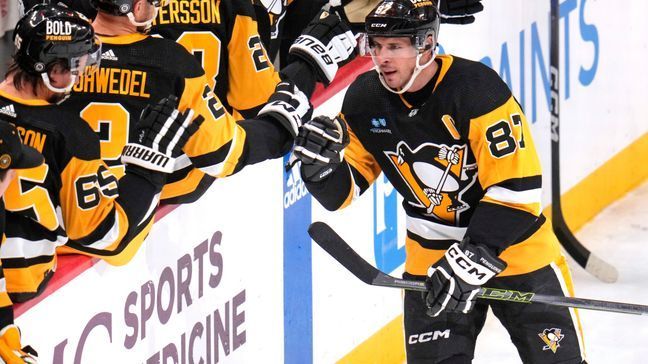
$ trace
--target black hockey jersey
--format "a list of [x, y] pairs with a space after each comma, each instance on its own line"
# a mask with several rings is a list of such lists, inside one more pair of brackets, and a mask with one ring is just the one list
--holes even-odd
[[[2, 263], [0, 258], [0, 330], [9, 325], [14, 323], [13, 305], [6, 288], [6, 281], [3, 270], [1, 266]], [[4, 243], [5, 237], [4, 233], [5, 227], [5, 214], [4, 201], [0, 197], [0, 248], [2, 243]]]
[[[152, 222], [152, 213], [142, 220], [138, 217], [129, 216], [120, 202], [118, 181], [101, 159], [98, 138], [83, 120], [78, 117], [44, 101], [22, 99], [0, 92], [0, 118], [15, 124], [23, 142], [41, 152], [46, 162], [37, 168], [15, 170], [17, 175], [4, 194], [6, 210], [6, 238], [0, 249], [7, 290], [15, 301], [23, 301], [41, 292], [56, 268], [56, 247], [65, 245], [90, 255], [101, 256], [113, 256], [123, 251], [127, 245], [139, 245], [147, 233]], [[145, 193], [132, 184], [129, 189], [141, 199], [128, 205], [143, 204], [135, 210], [140, 212], [151, 210], [151, 204], [157, 204], [156, 191]]]
[[203, 194], [215, 177], [223, 177], [235, 173], [246, 165], [281, 156], [289, 147], [290, 135], [278, 122], [256, 119], [237, 122], [226, 110], [210, 88], [204, 72], [194, 57], [178, 44], [171, 40], [136, 33], [115, 37], [102, 36], [102, 60], [100, 68], [94, 72], [81, 78], [75, 88], [71, 98], [62, 105], [78, 113], [100, 137], [102, 158], [107, 162], [118, 176], [124, 172], [119, 160], [122, 149], [128, 140], [133, 137], [136, 124], [143, 109], [150, 103], [154, 103], [171, 94], [178, 97], [180, 111], [192, 109], [205, 119], [198, 131], [190, 138], [183, 150], [185, 154], [177, 160], [175, 171], [168, 179], [161, 194], [164, 203], [184, 203], [193, 201]]
[[417, 275], [425, 275], [429, 266], [438, 260], [452, 243], [462, 240], [465, 235], [492, 248], [508, 263], [508, 267], [501, 275], [521, 274], [543, 267], [558, 258], [560, 254], [557, 241], [541, 211], [541, 167], [528, 123], [519, 105], [506, 85], [494, 71], [480, 63], [448, 55], [436, 58], [440, 66], [428, 89], [429, 93], [417, 104], [410, 104], [405, 97], [390, 92], [381, 85], [377, 73], [373, 70], [359, 76], [346, 93], [341, 115], [350, 127], [351, 144], [345, 149], [344, 162], [329, 178], [319, 183], [307, 183], [307, 187], [326, 208], [333, 209], [344, 207], [366, 190], [382, 171], [404, 199], [403, 206], [407, 215], [406, 272]]
[[[194, 59], [183, 48], [172, 41], [136, 33], [117, 37], [102, 37], [102, 56], [101, 67], [95, 72], [81, 78], [74, 88], [72, 97], [61, 106], [76, 111], [101, 138], [101, 156], [119, 178], [123, 175], [124, 167], [120, 161], [122, 149], [134, 132], [136, 124], [142, 111], [146, 106], [172, 94], [178, 97], [180, 110], [191, 108], [198, 114], [203, 115], [207, 121], [184, 148], [187, 155], [199, 158], [197, 165], [206, 169], [215, 176], [231, 174], [241, 152], [241, 141], [245, 134], [229, 123], [215, 121], [225, 116], [225, 111], [209, 87], [203, 71]], [[177, 198], [194, 199], [193, 194], [201, 195], [214, 179], [194, 167], [188, 158], [184, 158], [174, 175], [170, 177], [161, 198], [173, 202], [179, 202]]]
[[205, 72], [209, 84], [228, 111], [238, 119], [253, 117], [274, 91], [275, 86], [279, 81], [279, 77], [261, 41], [251, 0], [239, 0], [223, 1], [217, 0], [195, 1], [172, 0], [160, 9], [151, 33], [160, 35], [165, 38], [174, 40], [183, 46], [199, 60]]

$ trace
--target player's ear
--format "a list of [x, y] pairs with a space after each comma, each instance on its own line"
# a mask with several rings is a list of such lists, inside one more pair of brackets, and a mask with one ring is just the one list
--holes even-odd
[[435, 36], [432, 34], [428, 34], [425, 41], [425, 47], [426, 51], [433, 51], [433, 50], [435, 43]]
[[148, 0], [135, 0], [133, 3], [133, 11], [132, 9], [133, 15], [141, 13], [146, 4], [144, 3]]
[[55, 87], [66, 87], [70, 82], [71, 71], [67, 67], [60, 63], [54, 63], [50, 68], [47, 73], [52, 83]]

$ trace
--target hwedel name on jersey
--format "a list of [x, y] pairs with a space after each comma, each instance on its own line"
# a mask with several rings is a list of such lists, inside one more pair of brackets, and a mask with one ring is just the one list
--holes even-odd
[[288, 191], [284, 193], [284, 208], [287, 209], [308, 194], [305, 184], [302, 179], [298, 168], [294, 168], [288, 173], [290, 173], [287, 180], [285, 190]]
[[150, 98], [150, 94], [146, 90], [148, 74], [146, 71], [135, 70], [116, 68], [107, 68], [101, 67], [93, 72], [79, 76], [79, 80], [73, 88], [73, 92], [100, 93], [127, 96], [132, 96], [146, 98]]
[[56, 20], [46, 20], [46, 40], [55, 41], [67, 41], [72, 39], [72, 24], [66, 21]]

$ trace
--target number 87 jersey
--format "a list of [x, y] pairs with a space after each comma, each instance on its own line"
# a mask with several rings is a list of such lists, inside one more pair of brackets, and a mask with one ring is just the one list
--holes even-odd
[[344, 164], [319, 185], [307, 181], [308, 190], [328, 209], [339, 209], [349, 204], [383, 173], [403, 198], [407, 226], [405, 271], [411, 275], [425, 276], [430, 265], [439, 260], [452, 243], [460, 241], [466, 236], [493, 249], [507, 262], [508, 268], [498, 276], [524, 274], [541, 268], [560, 258], [560, 250], [549, 223], [541, 212], [541, 167], [529, 125], [519, 105], [506, 85], [493, 70], [480, 63], [448, 55], [436, 57], [438, 68], [434, 78], [420, 90], [399, 95], [389, 91], [382, 85], [377, 73], [373, 70], [361, 75], [348, 88], [341, 112], [349, 127], [351, 141], [345, 151]]

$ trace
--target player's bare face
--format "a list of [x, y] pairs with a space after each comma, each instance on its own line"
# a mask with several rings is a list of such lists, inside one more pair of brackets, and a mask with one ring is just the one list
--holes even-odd
[[70, 91], [65, 91], [76, 83], [77, 79], [70, 70], [56, 64], [48, 73], [49, 81], [50, 86], [47, 87], [47, 92], [46, 101], [53, 104], [57, 104], [68, 97]]
[[411, 43], [410, 39], [406, 37], [373, 37], [371, 41], [371, 51], [374, 61], [388, 86], [393, 89], [400, 89], [407, 83], [412, 75], [416, 65], [416, 58], [417, 52]]
[[150, 22], [154, 20], [157, 15], [158, 8], [153, 4], [146, 0], [140, 0], [135, 7], [134, 12], [135, 18], [137, 22], [144, 23]]
[[67, 88], [73, 81], [73, 76], [71, 71], [60, 66], [56, 66], [49, 73], [51, 85], [57, 88]]

